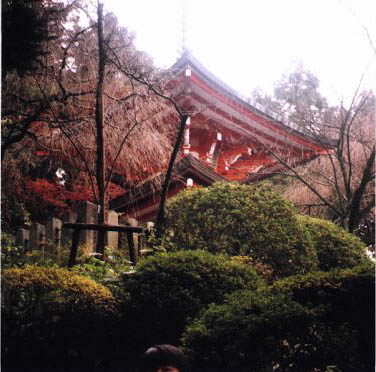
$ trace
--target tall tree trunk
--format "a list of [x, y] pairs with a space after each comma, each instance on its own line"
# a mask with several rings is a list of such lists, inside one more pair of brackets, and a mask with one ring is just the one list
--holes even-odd
[[159, 241], [161, 237], [162, 233], [162, 226], [164, 222], [165, 218], [165, 207], [167, 199], [167, 195], [170, 183], [173, 168], [183, 137], [188, 115], [182, 115], [180, 118], [180, 124], [178, 133], [177, 138], [175, 142], [173, 150], [170, 157], [169, 163], [164, 182], [161, 194], [161, 198], [156, 217], [155, 224], [155, 233], [157, 241]]
[[[98, 79], [96, 93], [95, 119], [96, 123], [97, 139], [96, 143], [97, 147], [96, 175], [98, 190], [98, 198], [99, 202], [98, 211], [98, 224], [105, 224], [105, 165], [104, 142], [103, 114], [104, 110], [103, 105], [103, 91], [105, 67], [105, 54], [103, 36], [103, 4], [98, 2], [97, 15], [98, 13], [98, 24], [97, 28], [98, 38], [98, 49], [99, 53], [98, 70]], [[96, 251], [103, 255], [104, 251], [105, 238], [105, 234], [104, 230], [99, 230]]]
[[354, 194], [350, 209], [348, 229], [350, 232], [354, 232], [358, 228], [361, 218], [363, 217], [360, 212], [362, 198], [368, 184], [373, 178], [373, 173], [375, 157], [375, 145], [367, 161], [359, 187], [356, 190]]

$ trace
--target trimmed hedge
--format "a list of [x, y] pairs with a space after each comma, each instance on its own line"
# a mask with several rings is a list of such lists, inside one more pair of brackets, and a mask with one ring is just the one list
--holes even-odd
[[[375, 334], [375, 265], [369, 261], [351, 269], [337, 269], [327, 272], [318, 272], [286, 278], [276, 282], [270, 287], [272, 293], [291, 293], [294, 299], [305, 306], [312, 306], [325, 310], [320, 319], [330, 324], [347, 324], [357, 333], [356, 349], [353, 354], [359, 366], [353, 370], [359, 371], [374, 370]], [[339, 361], [342, 356], [340, 351], [338, 355]], [[360, 367], [364, 361], [364, 367]], [[329, 347], [326, 352], [330, 353]]]
[[221, 303], [227, 294], [240, 289], [255, 289], [264, 283], [252, 268], [240, 263], [234, 262], [223, 256], [215, 256], [205, 251], [182, 251], [168, 254], [164, 253], [144, 259], [139, 265], [136, 272], [129, 276], [124, 276], [123, 282], [125, 291], [124, 312], [124, 328], [131, 335], [128, 339], [130, 353], [135, 355], [135, 351], [142, 352], [146, 346], [161, 343], [177, 344], [189, 319], [195, 317], [203, 309], [211, 303]]
[[17, 368], [25, 370], [39, 369], [54, 370], [71, 367], [88, 369], [96, 364], [105, 354], [106, 337], [109, 337], [111, 328], [118, 315], [115, 300], [110, 291], [92, 280], [72, 273], [64, 269], [27, 266], [23, 269], [17, 268], [3, 270], [1, 287], [2, 299], [2, 362], [4, 368]]
[[309, 236], [314, 245], [318, 259], [318, 267], [320, 270], [327, 271], [335, 267], [342, 268], [351, 268], [368, 260], [366, 253], [366, 245], [357, 237], [349, 233], [340, 227], [329, 221], [307, 216], [298, 216], [298, 220], [302, 227]]
[[169, 251], [200, 249], [206, 250], [212, 253], [224, 253], [234, 256], [249, 256], [263, 264], [270, 265], [277, 276], [286, 276], [294, 274], [307, 272], [316, 268], [317, 264], [317, 258], [311, 243], [305, 235], [295, 216], [296, 212], [292, 205], [277, 194], [263, 188], [247, 185], [241, 185], [234, 183], [218, 183], [208, 188], [197, 188], [182, 192], [170, 202], [166, 217], [165, 232], [162, 244]]
[[[272, 367], [280, 363], [280, 355], [284, 354], [284, 346], [281, 341], [285, 340], [288, 344], [294, 345], [299, 343], [304, 334], [304, 330], [309, 326], [313, 314], [310, 310], [292, 300], [290, 296], [283, 294], [271, 296], [264, 296], [254, 292], [242, 291], [233, 295], [224, 305], [212, 305], [199, 317], [188, 326], [183, 338], [183, 348], [190, 359], [195, 371], [205, 370], [234, 371], [272, 371]], [[285, 364], [281, 365], [283, 372], [284, 370]]]
[[335, 366], [342, 371], [374, 371], [374, 271], [369, 267], [359, 269], [328, 272], [319, 272], [287, 278], [276, 282], [270, 287], [259, 291], [238, 291], [229, 296], [224, 304], [218, 305], [213, 304], [188, 326], [183, 338], [183, 345], [190, 358], [195, 370], [246, 371], [303, 371], [320, 370], [325, 371], [327, 366]]

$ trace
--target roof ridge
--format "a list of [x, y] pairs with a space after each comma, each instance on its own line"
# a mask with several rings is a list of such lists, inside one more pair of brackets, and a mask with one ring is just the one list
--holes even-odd
[[277, 124], [282, 125], [294, 131], [299, 135], [314, 141], [315, 140], [310, 134], [303, 132], [295, 122], [289, 121], [284, 117], [276, 112], [255, 101], [250, 97], [246, 97], [235, 90], [222, 80], [215, 75], [202, 64], [192, 53], [189, 49], [186, 49], [182, 55], [177, 60], [171, 68], [173, 70], [180, 70], [185, 65], [196, 67], [199, 71], [203, 73], [209, 82], [213, 83], [223, 89], [230, 94], [242, 104], [247, 107], [253, 110], [257, 110], [260, 114], [265, 116], [268, 120], [272, 120]]

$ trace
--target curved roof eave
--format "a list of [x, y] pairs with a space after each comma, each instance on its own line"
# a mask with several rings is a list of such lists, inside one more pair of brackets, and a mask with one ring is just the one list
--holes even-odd
[[173, 75], [177, 76], [187, 67], [191, 67], [197, 72], [211, 85], [221, 90], [226, 95], [249, 110], [254, 112], [279, 125], [288, 130], [289, 132], [308, 140], [322, 147], [332, 148], [333, 145], [329, 139], [325, 139], [325, 143], [322, 139], [319, 140], [306, 133], [301, 132], [294, 123], [288, 123], [283, 120], [282, 116], [270, 111], [268, 113], [265, 107], [257, 103], [253, 105], [246, 101], [246, 98], [241, 95], [236, 91], [217, 77], [205, 67], [194, 57], [190, 51], [186, 50], [184, 53], [175, 63], [170, 69]]

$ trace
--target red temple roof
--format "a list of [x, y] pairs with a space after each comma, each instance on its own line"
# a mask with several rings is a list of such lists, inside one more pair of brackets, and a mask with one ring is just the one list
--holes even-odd
[[[171, 68], [172, 75], [171, 84], [176, 98], [181, 105], [192, 111], [191, 122], [185, 131], [188, 131], [184, 146], [183, 158], [176, 164], [174, 178], [171, 183], [169, 197], [173, 196], [186, 187], [186, 179], [191, 178], [195, 185], [207, 186], [217, 181], [229, 181], [252, 182], [284, 171], [284, 165], [273, 157], [273, 152], [294, 166], [307, 162], [327, 152], [328, 144], [322, 145], [306, 134], [301, 132], [295, 124], [285, 122], [282, 117], [268, 111], [262, 105], [249, 103], [234, 90], [211, 73], [187, 50]], [[128, 193], [111, 201], [110, 208], [127, 213], [141, 221], [146, 221], [152, 218], [156, 211], [159, 199], [153, 184], [157, 179], [161, 182], [164, 178], [164, 174], [158, 174], [141, 183], [132, 193], [132, 199]]]

